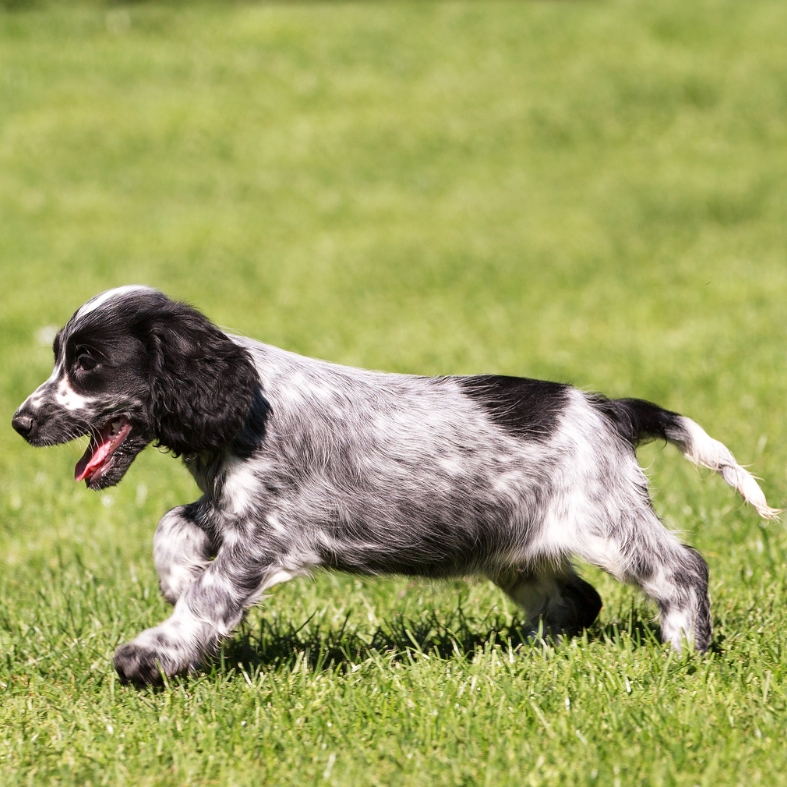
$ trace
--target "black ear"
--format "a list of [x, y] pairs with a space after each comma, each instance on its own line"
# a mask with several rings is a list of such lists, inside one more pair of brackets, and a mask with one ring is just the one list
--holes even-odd
[[243, 427], [259, 387], [259, 379], [248, 353], [194, 308], [168, 300], [151, 315], [147, 325], [140, 325], [140, 338], [146, 346], [150, 360], [150, 399], [148, 407], [150, 427], [159, 444], [173, 450], [176, 455], [216, 450], [230, 443]]

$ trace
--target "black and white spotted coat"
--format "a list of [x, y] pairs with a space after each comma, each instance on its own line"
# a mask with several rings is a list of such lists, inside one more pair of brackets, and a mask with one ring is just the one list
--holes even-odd
[[718, 471], [763, 517], [775, 517], [753, 477], [736, 463], [730, 452], [691, 420], [638, 399], [611, 400], [556, 383], [491, 375], [434, 378], [364, 371], [310, 359], [221, 331], [195, 310], [147, 287], [124, 287], [98, 295], [79, 309], [55, 339], [55, 371], [18, 409], [13, 426], [34, 445], [49, 445], [91, 433], [91, 444], [76, 471], [94, 490], [117, 484], [141, 449], [153, 441], [181, 456], [203, 494], [196, 502], [173, 509], [160, 520], [154, 539], [154, 559], [163, 595], [175, 606], [171, 618], [118, 649], [114, 663], [122, 679], [141, 684], [196, 668], [271, 586], [323, 567], [365, 574], [399, 574], [438, 577], [483, 574], [523, 607], [532, 627], [569, 635], [591, 624], [602, 606], [597, 592], [576, 574], [570, 562], [575, 555], [640, 588], [659, 605], [663, 638], [679, 650], [684, 637], [702, 651], [710, 644], [711, 624], [705, 560], [664, 528], [653, 511], [634, 449], [643, 439], [662, 438], [676, 444], [691, 461]]

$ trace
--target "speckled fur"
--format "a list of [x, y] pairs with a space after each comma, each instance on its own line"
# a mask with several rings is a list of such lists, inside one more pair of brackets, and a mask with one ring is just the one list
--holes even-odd
[[[140, 360], [139, 372], [122, 390], [80, 389], [63, 349], [52, 377], [25, 402], [16, 415], [33, 420], [33, 443], [62, 442], [95, 427], [108, 412], [127, 411], [133, 420], [135, 445], [155, 440], [179, 452], [203, 494], [197, 502], [171, 510], [161, 521], [154, 537], [154, 558], [164, 597], [175, 605], [171, 618], [118, 649], [114, 660], [121, 678], [142, 685], [195, 668], [227, 636], [270, 586], [324, 567], [365, 574], [400, 574], [441, 577], [481, 574], [490, 578], [523, 607], [532, 627], [570, 635], [591, 624], [602, 606], [598, 593], [575, 573], [570, 560], [576, 555], [645, 591], [659, 605], [663, 637], [679, 650], [684, 637], [702, 651], [710, 645], [711, 625], [706, 562], [661, 525], [650, 504], [646, 479], [633, 453], [636, 442], [658, 435], [675, 443], [694, 461], [717, 469], [766, 516], [773, 515], [754, 480], [691, 420], [637, 400], [607, 400], [566, 386], [507, 378], [422, 377], [361, 371], [306, 358], [249, 339], [217, 333], [204, 317], [150, 289], [127, 288], [104, 293], [83, 307], [60, 334], [63, 347], [76, 334], [84, 335], [95, 321], [118, 342], [136, 342], [152, 354], [167, 337], [152, 345], [118, 320], [101, 321], [103, 314], [122, 312], [129, 326], [141, 324], [156, 332], [156, 310], [183, 310], [217, 342], [215, 356], [226, 339], [237, 349], [240, 372], [220, 385], [238, 383], [243, 417], [224, 439], [218, 426], [211, 433], [209, 446], [189, 445], [189, 428], [181, 428], [176, 446], [145, 408], [152, 409], [146, 374], [154, 368], [156, 391], [176, 387], [179, 381], [167, 379], [169, 367], [192, 368], [178, 359]], [[183, 330], [168, 346], [198, 355]], [[210, 386], [219, 384], [214, 373], [208, 383], [192, 380], [210, 402]], [[130, 465], [133, 456], [110, 477], [115, 484]]]

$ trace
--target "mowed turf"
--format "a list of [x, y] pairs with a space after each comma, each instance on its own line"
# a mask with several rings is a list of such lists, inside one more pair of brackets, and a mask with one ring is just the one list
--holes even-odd
[[50, 373], [52, 332], [90, 295], [118, 284], [144, 282], [197, 305], [219, 324], [295, 351], [343, 363], [423, 374], [493, 372], [550, 378], [616, 396], [641, 396], [694, 417], [758, 474], [772, 506], [787, 504], [787, 319], [787, 4], [774, 2], [332, 2], [32, 5], [19, 0], [0, 13], [0, 439], [0, 783], [123, 785], [786, 785], [787, 535], [781, 522], [764, 526], [719, 479], [694, 470], [674, 449], [656, 445], [639, 450], [662, 519], [704, 553], [710, 565], [715, 634], [710, 654], [675, 656], [659, 644], [654, 612], [638, 593], [585, 566], [606, 601], [599, 620], [583, 638], [553, 646], [523, 644], [519, 612], [484, 581], [438, 583], [325, 575], [276, 587], [203, 673], [154, 692], [119, 686], [110, 662], [114, 647], [166, 616], [151, 562], [151, 533], [164, 510], [199, 496], [179, 462], [148, 448], [118, 488], [96, 496], [71, 479], [84, 445], [34, 450], [10, 430], [11, 414], [24, 397]]

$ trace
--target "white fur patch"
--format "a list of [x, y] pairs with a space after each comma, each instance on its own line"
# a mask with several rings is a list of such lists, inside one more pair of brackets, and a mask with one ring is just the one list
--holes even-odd
[[768, 506], [765, 496], [753, 476], [737, 463], [733, 455], [725, 445], [709, 436], [699, 425], [690, 418], [682, 417], [682, 424], [690, 439], [684, 443], [675, 441], [686, 457], [695, 464], [708, 468], [720, 474], [727, 484], [736, 489], [743, 498], [756, 509], [760, 516], [765, 519], [777, 519], [781, 512]]
[[141, 291], [156, 292], [152, 288], [142, 285], [127, 285], [105, 291], [99, 294], [85, 303], [78, 311], [75, 316], [79, 320], [100, 307], [113, 298], [120, 297], [135, 291]]
[[83, 409], [96, 400], [91, 397], [86, 397], [74, 391], [66, 379], [60, 381], [54, 396], [54, 401], [60, 406], [67, 410], [73, 411]]
[[297, 571], [297, 572], [280, 569], [279, 570], [268, 576], [264, 582], [262, 592], [267, 589], [290, 580], [305, 573], [304, 571]]
[[692, 643], [694, 634], [695, 624], [694, 618], [689, 609], [678, 609], [676, 610], [671, 610], [662, 616], [660, 621], [662, 638], [664, 642], [668, 642], [677, 652], [681, 652], [684, 639]]
[[252, 510], [255, 504], [254, 492], [258, 489], [259, 483], [260, 469], [252, 462], [246, 461], [233, 457], [227, 461], [223, 487], [222, 498], [228, 510], [237, 515], [242, 515]]
[[287, 530], [281, 522], [279, 518], [276, 514], [268, 514], [265, 519], [266, 523], [271, 527], [272, 531], [278, 535], [283, 536], [287, 534]]

